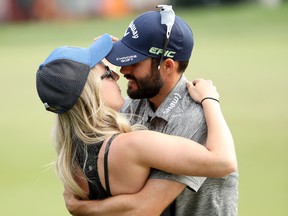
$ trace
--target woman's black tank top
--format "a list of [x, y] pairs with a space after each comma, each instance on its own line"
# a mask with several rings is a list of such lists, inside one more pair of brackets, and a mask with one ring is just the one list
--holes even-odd
[[[109, 139], [105, 149], [104, 158], [104, 171], [105, 181], [106, 191], [105, 189], [101, 183], [98, 173], [98, 165], [97, 167], [98, 156], [100, 149], [103, 144], [104, 141], [99, 142], [94, 144], [80, 144], [77, 149], [76, 154], [78, 162], [79, 165], [87, 179], [89, 187], [89, 199], [94, 200], [99, 199], [103, 199], [112, 196], [110, 190], [109, 180], [108, 173], [108, 155], [111, 143], [118, 134], [115, 134]], [[87, 150], [87, 155], [86, 153]]]

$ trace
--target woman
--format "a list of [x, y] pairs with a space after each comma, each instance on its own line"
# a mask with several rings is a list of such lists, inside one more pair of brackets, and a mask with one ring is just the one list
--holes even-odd
[[53, 51], [40, 67], [37, 73], [37, 88], [39, 96], [47, 110], [57, 113], [57, 121], [55, 129], [55, 139], [57, 155], [56, 167], [60, 178], [68, 189], [83, 199], [100, 199], [119, 194], [136, 193], [143, 187], [150, 173], [150, 169], [154, 168], [181, 175], [188, 175], [214, 177], [225, 176], [237, 169], [237, 165], [233, 139], [221, 112], [216, 89], [210, 81], [196, 80], [187, 84], [189, 92], [195, 101], [202, 104], [204, 110], [208, 128], [208, 135], [206, 147], [187, 139], [146, 130], [142, 125], [130, 125], [128, 120], [118, 112], [124, 102], [117, 81], [120, 77], [101, 62], [112, 48], [112, 41], [110, 35], [104, 35], [95, 42], [88, 48], [61, 47]]

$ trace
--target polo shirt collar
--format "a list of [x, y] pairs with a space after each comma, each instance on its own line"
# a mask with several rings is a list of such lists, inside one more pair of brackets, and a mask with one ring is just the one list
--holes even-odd
[[177, 83], [168, 95], [155, 112], [153, 110], [148, 99], [145, 99], [145, 112], [143, 117], [145, 122], [152, 119], [156, 117], [164, 119], [167, 123], [173, 112], [173, 111], [182, 101], [185, 95], [186, 93], [187, 95], [186, 84], [187, 80], [185, 76], [183, 74]]

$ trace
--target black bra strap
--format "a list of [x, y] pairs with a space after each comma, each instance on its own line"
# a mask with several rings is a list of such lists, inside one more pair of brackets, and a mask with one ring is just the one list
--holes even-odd
[[109, 140], [107, 144], [106, 145], [104, 156], [104, 174], [105, 180], [106, 192], [110, 195], [108, 196], [112, 196], [110, 189], [109, 179], [108, 170], [108, 155], [110, 147], [111, 144], [114, 139], [118, 134], [114, 134]]

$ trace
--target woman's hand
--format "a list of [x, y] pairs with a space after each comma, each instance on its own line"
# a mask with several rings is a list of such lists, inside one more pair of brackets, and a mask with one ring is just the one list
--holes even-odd
[[219, 100], [219, 94], [217, 91], [216, 86], [214, 86], [212, 81], [211, 80], [197, 79], [190, 82], [189, 80], [187, 83], [187, 88], [190, 95], [196, 103], [201, 103], [202, 100], [207, 97], [211, 97], [216, 99]]
[[[110, 35], [112, 39], [113, 42], [115, 42], [119, 40], [117, 37]], [[102, 36], [98, 36], [94, 38], [93, 41], [95, 41], [101, 37]]]
[[[112, 71], [116, 71], [117, 69], [117, 67], [116, 66], [112, 64], [104, 58], [102, 61], [103, 63], [109, 67]], [[113, 42], [115, 42], [119, 40], [117, 37], [110, 35], [112, 39]], [[93, 41], [96, 41], [97, 40], [101, 37], [103, 36], [98, 36], [94, 38]]]

